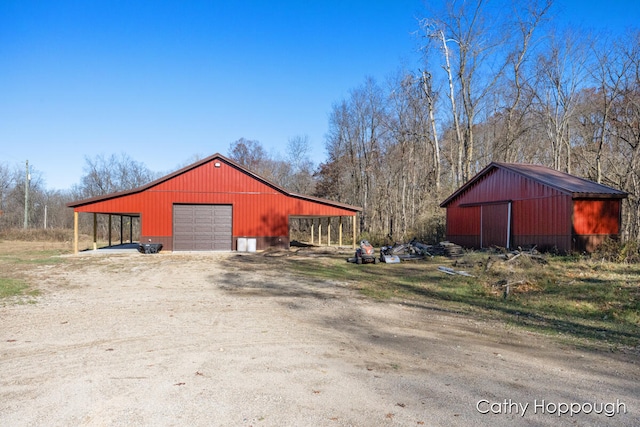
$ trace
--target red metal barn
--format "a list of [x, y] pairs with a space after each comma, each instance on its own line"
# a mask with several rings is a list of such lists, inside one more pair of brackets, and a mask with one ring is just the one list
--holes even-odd
[[216, 154], [146, 185], [132, 190], [74, 202], [67, 204], [73, 208], [76, 221], [76, 248], [77, 244], [77, 216], [80, 212], [139, 217], [141, 225], [141, 242], [162, 243], [165, 250], [236, 250], [238, 238], [255, 238], [257, 250], [273, 246], [289, 248], [289, 219], [293, 217], [323, 218], [330, 217], [352, 217], [355, 225], [355, 217], [361, 208], [303, 195], [291, 193], [271, 183], [221, 155]]
[[512, 248], [536, 245], [541, 250], [557, 249], [562, 252], [583, 251], [592, 252], [606, 237], [619, 237], [621, 220], [621, 200], [627, 197], [626, 193], [594, 182], [538, 165], [503, 163], [493, 162], [446, 199], [440, 206], [446, 208], [446, 221], [447, 237], [450, 241], [469, 248], [485, 248], [493, 246]]

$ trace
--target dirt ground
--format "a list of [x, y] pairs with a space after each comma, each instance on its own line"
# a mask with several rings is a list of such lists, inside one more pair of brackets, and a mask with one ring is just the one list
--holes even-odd
[[303, 283], [276, 269], [255, 272], [243, 258], [261, 254], [172, 254], [144, 255], [133, 253], [104, 256], [79, 255], [66, 258], [63, 264], [29, 266], [28, 277], [42, 292], [33, 303], [0, 302], [0, 426], [471, 426], [640, 425], [640, 371], [638, 356], [632, 352], [600, 353], [568, 347], [551, 338], [449, 312], [434, 305], [371, 301], [339, 281]]

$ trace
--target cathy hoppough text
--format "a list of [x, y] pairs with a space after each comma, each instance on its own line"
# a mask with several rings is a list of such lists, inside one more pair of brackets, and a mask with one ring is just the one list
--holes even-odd
[[579, 414], [597, 414], [612, 417], [618, 414], [627, 414], [626, 404], [618, 399], [614, 402], [550, 402], [543, 400], [535, 400], [532, 402], [517, 402], [510, 399], [506, 399], [500, 402], [494, 402], [484, 399], [478, 401], [476, 404], [477, 411], [482, 414], [496, 414], [519, 415], [523, 417], [528, 414], [543, 414], [560, 416], [568, 416], [572, 417]]

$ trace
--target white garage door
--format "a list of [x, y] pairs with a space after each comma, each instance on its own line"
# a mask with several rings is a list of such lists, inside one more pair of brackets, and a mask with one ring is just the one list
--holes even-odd
[[173, 216], [173, 234], [174, 238], [173, 251], [230, 251], [232, 247], [232, 205], [174, 205]]

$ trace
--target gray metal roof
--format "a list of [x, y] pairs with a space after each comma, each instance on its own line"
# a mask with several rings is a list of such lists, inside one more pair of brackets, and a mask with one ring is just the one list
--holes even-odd
[[628, 194], [626, 192], [601, 184], [544, 166], [531, 164], [512, 163], [492, 162], [475, 176], [457, 190], [444, 201], [439, 206], [444, 207], [462, 192], [472, 186], [488, 173], [495, 168], [501, 168], [523, 176], [547, 186], [554, 188], [575, 198], [626, 198]]
[[494, 164], [542, 183], [568, 193], [572, 193], [573, 197], [581, 197], [600, 196], [620, 198], [626, 197], [627, 193], [605, 185], [566, 173], [555, 170], [545, 166], [529, 164], [507, 163], [501, 163], [495, 162]]

